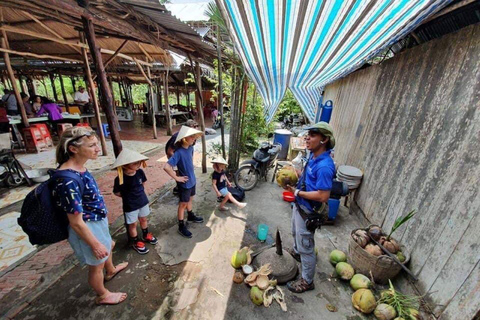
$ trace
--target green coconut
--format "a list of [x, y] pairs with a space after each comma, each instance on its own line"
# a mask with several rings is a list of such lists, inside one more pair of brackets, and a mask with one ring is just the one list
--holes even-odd
[[277, 178], [276, 180], [279, 185], [283, 188], [284, 188], [288, 185], [294, 186], [298, 183], [298, 178], [294, 168], [290, 166], [286, 166], [279, 170], [277, 174]]
[[250, 298], [255, 305], [259, 306], [263, 305], [263, 291], [258, 288], [257, 286], [253, 286], [250, 291]]
[[345, 253], [339, 250], [333, 250], [330, 254], [330, 255], [329, 259], [331, 264], [335, 265], [340, 262], [345, 262], [347, 261], [347, 257]]
[[351, 286], [355, 291], [359, 289], [366, 289], [370, 288], [371, 284], [371, 281], [365, 276], [361, 274], [355, 274], [350, 281], [350, 284]]
[[352, 266], [349, 264], [345, 262], [338, 262], [335, 269], [337, 274], [341, 279], [346, 280], [351, 280], [355, 273], [355, 272]]
[[406, 320], [402, 317], [397, 317], [392, 320]]
[[366, 314], [372, 313], [376, 307], [376, 301], [374, 296], [371, 290], [367, 289], [358, 289], [352, 296], [352, 303], [355, 309], [356, 309]]
[[400, 251], [399, 250], [396, 254], [396, 258], [397, 257], [399, 261], [403, 263], [406, 259], [405, 255]]
[[248, 251], [248, 247], [245, 247], [239, 250], [236, 250], [233, 254], [231, 258], [231, 263], [232, 267], [236, 269], [241, 267], [242, 266], [247, 263], [248, 258], [247, 255]]
[[382, 303], [382, 304], [377, 305], [377, 306], [374, 311], [374, 314], [377, 319], [382, 320], [391, 320], [395, 318], [397, 314], [395, 308], [387, 304]]
[[380, 293], [380, 301], [381, 299], [383, 303], [384, 302], [388, 304], [391, 304], [394, 300], [394, 296], [391, 290], [389, 289], [385, 289], [387, 290], [382, 290]]
[[410, 319], [411, 320], [416, 320], [421, 319], [421, 317], [418, 310], [413, 308], [409, 308], [407, 311], [408, 315]]

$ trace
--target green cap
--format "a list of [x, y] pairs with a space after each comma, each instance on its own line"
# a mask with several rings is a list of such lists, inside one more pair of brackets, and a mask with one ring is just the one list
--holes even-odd
[[327, 148], [332, 150], [335, 146], [335, 140], [332, 127], [326, 122], [321, 121], [315, 124], [304, 129], [306, 130], [320, 133], [325, 136], [329, 138], [329, 143], [327, 144]]

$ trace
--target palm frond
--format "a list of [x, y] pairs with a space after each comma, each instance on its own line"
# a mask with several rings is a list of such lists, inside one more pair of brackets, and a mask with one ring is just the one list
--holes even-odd
[[402, 225], [409, 220], [416, 214], [416, 210], [415, 209], [411, 211], [406, 215], [407, 216], [397, 218], [387, 238], [387, 240], [390, 240], [390, 238], [394, 231], [396, 230]]

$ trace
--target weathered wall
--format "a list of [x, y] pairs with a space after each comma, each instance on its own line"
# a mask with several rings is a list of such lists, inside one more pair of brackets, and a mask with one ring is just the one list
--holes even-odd
[[325, 91], [324, 101], [331, 99], [334, 103], [332, 121], [337, 140], [335, 159], [337, 163], [357, 166], [364, 171], [364, 179], [356, 198], [357, 203], [371, 222], [378, 223], [389, 231], [396, 218], [413, 209], [418, 211], [417, 215], [394, 235], [412, 252], [410, 267], [419, 278], [418, 289], [429, 293], [436, 305], [435, 314], [443, 319], [471, 319], [480, 308], [480, 51], [480, 25], [475, 25], [409, 50], [381, 64], [357, 72], [328, 86]]

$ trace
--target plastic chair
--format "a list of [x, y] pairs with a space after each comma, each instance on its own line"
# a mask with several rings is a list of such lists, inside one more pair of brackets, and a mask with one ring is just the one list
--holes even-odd
[[29, 126], [33, 127], [38, 128], [40, 131], [45, 142], [48, 147], [53, 147], [53, 141], [51, 137], [51, 135], [46, 124], [41, 123], [39, 124], [33, 124]]
[[103, 123], [102, 125], [102, 129], [105, 137], [111, 136], [110, 135], [110, 133], [108, 124]]

